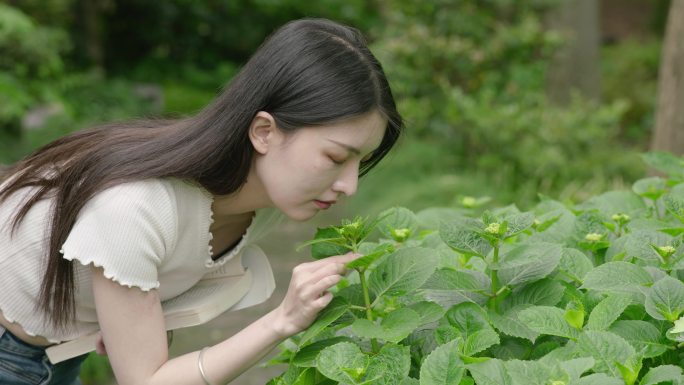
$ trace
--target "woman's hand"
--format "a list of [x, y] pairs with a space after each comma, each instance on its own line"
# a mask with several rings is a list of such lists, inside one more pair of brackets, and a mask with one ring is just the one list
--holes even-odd
[[327, 290], [337, 284], [347, 272], [345, 265], [361, 255], [349, 253], [344, 255], [336, 256], [298, 265], [294, 269], [287, 293], [283, 301], [275, 310], [276, 322], [274, 326], [283, 337], [289, 337], [307, 328], [315, 319], [318, 313], [329, 304], [333, 297]]

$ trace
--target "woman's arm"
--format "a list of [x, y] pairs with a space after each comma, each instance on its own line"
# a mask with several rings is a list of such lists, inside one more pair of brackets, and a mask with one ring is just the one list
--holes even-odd
[[[193, 352], [169, 360], [161, 303], [156, 290], [145, 292], [137, 288], [123, 286], [105, 277], [101, 268], [92, 267], [91, 271], [97, 314], [108, 356], [119, 384], [161, 384], [170, 385], [175, 384], [204, 385], [198, 369], [198, 352]], [[299, 265], [293, 271], [292, 278], [285, 298], [279, 306], [235, 335], [207, 349], [203, 357], [203, 367], [212, 384], [221, 384], [230, 381], [255, 364], [284, 339], [303, 330], [315, 320], [316, 316], [333, 298], [326, 290], [335, 285], [346, 272], [344, 264], [354, 259], [356, 255], [348, 254]]]

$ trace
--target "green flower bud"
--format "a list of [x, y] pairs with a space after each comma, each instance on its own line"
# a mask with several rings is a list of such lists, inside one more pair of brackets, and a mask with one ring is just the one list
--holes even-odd
[[629, 221], [631, 219], [629, 215], [622, 213], [617, 213], [612, 216], [612, 220], [619, 223], [625, 223]]
[[362, 224], [361, 220], [355, 220], [355, 221], [343, 224], [342, 228], [338, 228], [338, 230], [339, 234], [345, 237], [353, 237], [358, 233], [362, 226]]
[[585, 236], [585, 240], [589, 242], [598, 242], [602, 240], [604, 236], [602, 234], [596, 233], [589, 233]]
[[470, 196], [466, 196], [461, 199], [461, 203], [464, 207], [471, 208], [475, 207], [477, 203], [477, 202], [476, 198]]
[[363, 367], [357, 367], [353, 369], [353, 376], [356, 378], [360, 378], [365, 372], [365, 368]]
[[491, 223], [485, 228], [485, 232], [491, 234], [495, 235], [499, 235], [500, 227], [501, 226], [499, 223], [493, 222], [495, 223]]
[[674, 326], [670, 331], [673, 333], [684, 333], [684, 316], [683, 316], [674, 322]]
[[657, 248], [660, 255], [664, 257], [668, 257], [674, 254], [676, 250], [674, 247], [667, 245], [669, 246], [665, 246], [659, 247]]
[[391, 228], [390, 233], [393, 239], [397, 242], [403, 242], [410, 237], [411, 233], [411, 230], [407, 228], [401, 228], [399, 229], [392, 229]]

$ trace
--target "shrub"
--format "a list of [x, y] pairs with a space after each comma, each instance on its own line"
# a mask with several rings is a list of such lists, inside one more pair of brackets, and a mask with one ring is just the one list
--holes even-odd
[[[431, 208], [415, 213], [403, 208], [391, 208], [372, 220], [360, 218], [318, 230], [310, 244], [314, 259], [354, 251], [364, 255], [347, 265], [355, 272], [335, 288], [335, 298], [308, 329], [286, 341], [274, 362], [290, 364], [286, 372], [271, 380], [268, 384], [475, 384], [479, 385], [520, 384], [627, 384], [684, 383], [683, 366], [684, 318], [684, 160], [662, 152], [643, 156], [649, 164], [669, 175], [669, 179], [654, 177], [638, 180], [629, 191], [608, 191], [573, 207], [545, 198], [530, 212], [521, 212], [513, 205], [477, 213], [471, 208]], [[380, 233], [376, 241], [368, 240], [373, 231]]]
[[63, 63], [59, 54], [69, 46], [62, 30], [38, 26], [26, 15], [17, 9], [4, 4], [0, 4], [0, 134], [10, 134], [16, 137], [20, 134], [20, 121], [24, 114], [32, 105], [50, 98], [50, 89], [43, 82], [56, 77], [63, 72]]

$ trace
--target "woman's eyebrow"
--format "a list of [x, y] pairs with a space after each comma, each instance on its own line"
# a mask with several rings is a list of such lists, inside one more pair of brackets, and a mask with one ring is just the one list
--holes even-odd
[[355, 147], [331, 139], [327, 139], [327, 140], [340, 146], [346, 149], [351, 152], [355, 153], [356, 155], [360, 155], [361, 151]]

